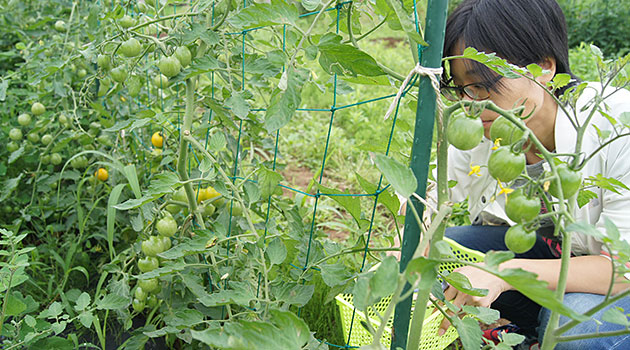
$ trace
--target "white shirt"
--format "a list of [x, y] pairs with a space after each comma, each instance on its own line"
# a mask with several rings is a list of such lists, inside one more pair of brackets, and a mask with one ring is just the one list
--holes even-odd
[[[478, 146], [468, 151], [461, 151], [453, 147], [449, 148], [448, 177], [458, 182], [450, 191], [451, 200], [457, 202], [469, 197], [469, 209], [471, 222], [475, 222], [482, 212], [486, 212], [513, 224], [504, 212], [505, 195], [496, 195], [499, 191], [497, 181], [490, 176], [485, 166], [492, 151], [493, 143], [485, 137]], [[621, 238], [630, 242], [630, 191], [620, 189], [619, 194], [597, 187], [588, 189], [598, 195], [581, 208], [577, 208], [573, 216], [576, 221], [587, 221], [605, 233], [603, 219], [604, 215], [614, 222], [620, 231]], [[599, 174], [607, 178], [615, 178], [630, 187], [630, 135], [614, 141], [591, 158], [581, 172], [584, 179]], [[555, 136], [556, 153], [573, 153], [575, 148], [577, 132], [562, 109], [558, 108], [554, 132]], [[584, 136], [581, 151], [588, 156], [601, 145], [595, 126], [602, 130], [614, 131], [614, 126], [600, 113], [596, 111]], [[606, 113], [617, 120], [624, 111], [630, 113], [630, 91], [620, 90], [604, 100], [602, 107]], [[572, 252], [577, 255], [599, 255], [602, 251], [602, 243], [594, 237], [578, 233], [572, 236]], [[597, 91], [601, 90], [601, 83], [590, 83], [577, 101], [578, 117], [581, 124], [588, 117], [593, 105], [587, 106]], [[482, 165], [480, 175], [468, 175], [472, 165]], [[615, 89], [609, 88], [604, 96], [610, 94]], [[621, 133], [630, 131], [626, 128]], [[549, 169], [548, 163], [544, 168]]]

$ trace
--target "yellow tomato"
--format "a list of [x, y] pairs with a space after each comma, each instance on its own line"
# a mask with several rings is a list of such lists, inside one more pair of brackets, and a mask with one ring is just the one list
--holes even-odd
[[152, 135], [151, 140], [151, 141], [154, 147], [158, 148], [162, 148], [163, 146], [164, 137], [162, 136], [161, 132], [156, 132]]
[[95, 176], [98, 180], [102, 181], [106, 181], [108, 178], [108, 172], [107, 170], [103, 168], [99, 168], [95, 173]]
[[202, 202], [206, 200], [212, 199], [221, 195], [212, 187], [208, 187], [206, 188], [199, 189], [198, 197], [197, 195], [198, 202]]

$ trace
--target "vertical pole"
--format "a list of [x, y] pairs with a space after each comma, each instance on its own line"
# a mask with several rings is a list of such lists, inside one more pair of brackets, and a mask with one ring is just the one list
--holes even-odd
[[[436, 107], [436, 96], [430, 81], [429, 77], [423, 76], [420, 81], [414, 136], [411, 154], [411, 162], [410, 166], [417, 180], [418, 186], [416, 192], [420, 197], [425, 197], [427, 179], [430, 159]], [[443, 51], [445, 29], [448, 4], [448, 0], [429, 0], [425, 24], [425, 40], [429, 45], [422, 53], [421, 66], [435, 68], [440, 67]], [[412, 301], [411, 296], [396, 305], [394, 320], [394, 332], [391, 344], [391, 350], [399, 348], [406, 349]], [[420, 239], [420, 227], [408, 207], [405, 220], [400, 267], [400, 272], [404, 271], [414, 253]], [[407, 205], [413, 205], [419, 213], [423, 213], [424, 205], [413, 198]], [[407, 284], [404, 289], [403, 293], [409, 289], [411, 285]]]

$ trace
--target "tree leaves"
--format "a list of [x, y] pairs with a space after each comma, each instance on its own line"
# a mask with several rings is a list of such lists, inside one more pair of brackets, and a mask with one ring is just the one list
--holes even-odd
[[268, 3], [255, 3], [244, 8], [235, 15], [229, 18], [227, 22], [240, 29], [249, 29], [258, 27], [285, 24], [295, 26], [299, 15], [297, 7], [282, 0], [272, 0]]
[[385, 74], [385, 73], [371, 56], [351, 45], [345, 44], [341, 44], [341, 36], [331, 33], [326, 33], [320, 40], [318, 46], [320, 53], [319, 63], [327, 73], [354, 77], [358, 75], [371, 76], [377, 76]]

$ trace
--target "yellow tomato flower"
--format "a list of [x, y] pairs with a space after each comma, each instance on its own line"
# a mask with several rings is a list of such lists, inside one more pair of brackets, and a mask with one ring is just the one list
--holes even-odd
[[478, 176], [481, 176], [480, 169], [482, 168], [478, 165], [473, 165], [471, 164], [470, 166], [471, 170], [468, 174], [468, 176], [470, 176], [474, 174]]
[[505, 194], [507, 199], [507, 195], [515, 191], [514, 190], [514, 189], [507, 187], [503, 187], [502, 183], [499, 180], [498, 182], [499, 186], [501, 190], [500, 191], [498, 194], [498, 195]]
[[502, 140], [501, 138], [497, 138], [494, 142], [494, 147], [493, 145], [492, 150], [494, 150], [498, 149], [500, 145], [500, 141]]

